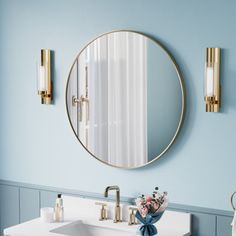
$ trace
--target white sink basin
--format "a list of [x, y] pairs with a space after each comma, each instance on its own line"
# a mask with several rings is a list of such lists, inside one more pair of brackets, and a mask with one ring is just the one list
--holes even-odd
[[64, 226], [60, 227], [49, 232], [65, 235], [70, 236], [79, 236], [77, 235], [84, 236], [122, 236], [132, 236], [135, 234], [121, 230], [116, 230], [109, 228], [91, 225], [86, 224], [81, 221], [77, 221]]

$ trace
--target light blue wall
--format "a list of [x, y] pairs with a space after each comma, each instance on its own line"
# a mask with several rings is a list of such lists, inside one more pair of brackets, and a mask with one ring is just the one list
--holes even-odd
[[[231, 193], [236, 187], [236, 160], [235, 156], [236, 110], [235, 88], [236, 84], [236, 34], [235, 27], [236, 17], [235, 12], [236, 4], [235, 0], [206, 0], [202, 1], [188, 0], [118, 0], [15, 0], [0, 0], [0, 104], [1, 108], [0, 123], [0, 179], [10, 180], [86, 191], [103, 192], [105, 185], [118, 184], [124, 196], [134, 196], [141, 191], [150, 192], [156, 185], [169, 192], [171, 202], [220, 209], [230, 209], [229, 198]], [[151, 35], [163, 42], [171, 51], [179, 64], [185, 79], [188, 99], [186, 117], [182, 131], [174, 145], [163, 158], [148, 167], [135, 170], [122, 170], [109, 167], [92, 158], [79, 144], [70, 127], [65, 110], [65, 85], [70, 66], [80, 49], [89, 41], [100, 34], [115, 29], [128, 29], [137, 30]], [[222, 64], [223, 94], [223, 111], [218, 114], [208, 114], [204, 112], [203, 90], [204, 55], [206, 46], [218, 46], [223, 48]], [[41, 48], [50, 48], [55, 50], [55, 106], [40, 106], [40, 98], [36, 95], [35, 64]]]

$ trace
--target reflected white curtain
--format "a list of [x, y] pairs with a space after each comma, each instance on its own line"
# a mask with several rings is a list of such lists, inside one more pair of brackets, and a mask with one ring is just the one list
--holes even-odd
[[[147, 163], [147, 100], [147, 47], [146, 39], [140, 35], [124, 32], [117, 34], [118, 33], [109, 34], [94, 41], [85, 51], [85, 55], [81, 57], [79, 64], [83, 66], [88, 66], [89, 108], [89, 123], [83, 127], [88, 132], [81, 132], [87, 135], [83, 140], [87, 140], [85, 145], [90, 152], [103, 161], [115, 166], [129, 167], [142, 165]], [[80, 89], [81, 92], [85, 89]]]

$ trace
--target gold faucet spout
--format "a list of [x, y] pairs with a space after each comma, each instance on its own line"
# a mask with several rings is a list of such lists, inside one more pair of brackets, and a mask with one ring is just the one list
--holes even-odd
[[120, 201], [120, 188], [118, 186], [114, 185], [115, 186], [107, 186], [104, 193], [104, 197], [108, 197], [108, 191], [111, 190], [116, 190], [116, 201], [118, 204], [116, 205], [119, 205]]
[[104, 197], [108, 197], [108, 192], [111, 190], [116, 190], [116, 202], [115, 213], [115, 217], [114, 221], [115, 223], [117, 222], [121, 222], [121, 218], [120, 203], [120, 188], [118, 186], [114, 185], [115, 186], [108, 186], [105, 188]]

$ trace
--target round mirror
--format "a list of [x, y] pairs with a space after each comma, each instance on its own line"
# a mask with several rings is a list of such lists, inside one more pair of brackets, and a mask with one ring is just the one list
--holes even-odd
[[140, 33], [129, 31], [117, 31], [102, 35], [91, 42], [79, 53], [72, 66], [68, 78], [66, 90], [66, 103], [69, 120], [75, 135], [87, 151], [99, 160], [112, 166], [124, 168], [135, 168], [143, 166], [157, 159], [164, 154], [174, 141], [181, 126], [184, 110], [184, 93], [182, 81], [177, 67], [171, 56], [160, 43]]

